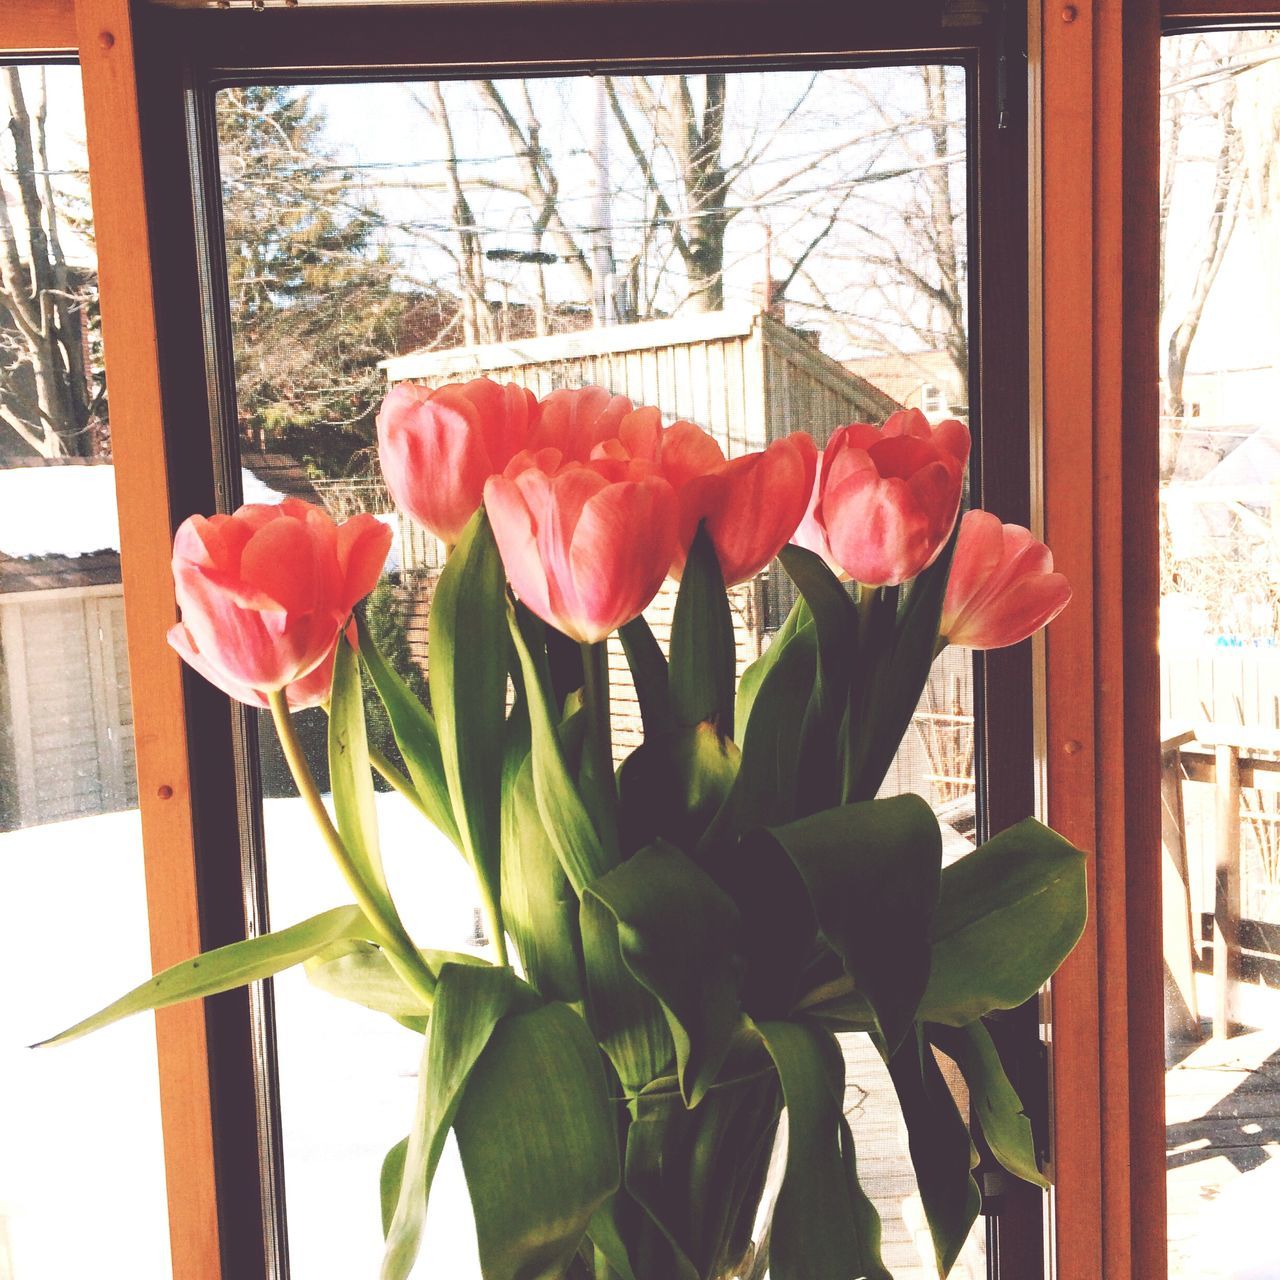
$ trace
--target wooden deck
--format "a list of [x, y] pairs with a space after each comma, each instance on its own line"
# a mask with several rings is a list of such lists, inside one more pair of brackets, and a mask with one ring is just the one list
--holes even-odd
[[1250, 1019], [1267, 1025], [1226, 1039], [1208, 1039], [1186, 1050], [1166, 1074], [1170, 1280], [1280, 1280], [1280, 993], [1265, 997], [1273, 1003], [1270, 1017]]

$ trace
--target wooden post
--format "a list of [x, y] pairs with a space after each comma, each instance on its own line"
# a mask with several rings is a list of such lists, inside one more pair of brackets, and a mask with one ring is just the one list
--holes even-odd
[[1239, 969], [1240, 874], [1240, 766], [1239, 747], [1220, 744], [1215, 747], [1216, 777], [1217, 834], [1215, 853], [1215, 890], [1213, 939], [1214, 1035], [1220, 1039], [1233, 1035], [1232, 996]]
[[1198, 1002], [1195, 987], [1195, 966], [1196, 946], [1191, 905], [1190, 878], [1186, 848], [1184, 807], [1182, 795], [1183, 773], [1180, 748], [1195, 738], [1194, 731], [1189, 729], [1175, 734], [1163, 733], [1161, 778], [1163, 866], [1162, 905], [1166, 990], [1165, 994], [1166, 1026], [1169, 1031], [1189, 1040], [1200, 1039]]

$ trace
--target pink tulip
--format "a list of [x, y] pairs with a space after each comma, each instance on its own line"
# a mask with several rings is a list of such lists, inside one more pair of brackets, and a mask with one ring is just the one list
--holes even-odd
[[774, 442], [765, 449], [727, 461], [716, 439], [693, 423], [679, 420], [663, 431], [656, 419], [639, 420], [638, 412], [620, 424], [619, 436], [597, 445], [591, 457], [601, 469], [623, 469], [634, 459], [641, 459], [659, 471], [675, 490], [679, 511], [676, 544], [670, 571], [678, 580], [700, 521], [704, 521], [718, 558], [725, 583], [730, 586], [750, 579], [769, 563], [795, 531], [813, 487], [817, 453], [810, 436], [799, 432]]
[[968, 428], [953, 419], [932, 427], [918, 409], [895, 412], [881, 429], [857, 422], [836, 430], [825, 450], [815, 520], [825, 533], [833, 560], [853, 579], [867, 586], [897, 585], [908, 580], [929, 566], [942, 550], [956, 522], [970, 442]]
[[672, 559], [675, 523], [675, 497], [670, 485], [644, 460], [632, 460], [620, 475], [618, 467], [564, 461], [559, 449], [550, 448], [517, 456], [502, 476], [491, 479], [485, 488], [485, 504], [510, 583], [519, 599], [541, 618], [576, 640], [593, 644], [638, 615], [656, 595]]
[[[168, 642], [193, 669], [232, 698], [251, 706], [266, 709], [270, 704], [265, 693], [231, 679], [207, 661], [197, 648], [191, 635], [184, 623], [176, 623], [167, 633]], [[285, 686], [286, 699], [290, 710], [295, 712], [329, 703], [336, 643], [325, 659], [307, 675]], [[358, 643], [354, 626], [348, 628], [348, 639], [353, 647]]]
[[283, 689], [307, 676], [333, 652], [335, 639], [354, 607], [375, 586], [390, 546], [391, 530], [371, 515], [358, 515], [338, 526], [325, 511], [294, 498], [275, 505], [246, 504], [232, 515], [191, 516], [179, 527], [174, 540], [173, 569], [181, 622], [169, 635], [170, 643], [211, 681], [241, 700], [245, 688], [262, 693]]
[[1049, 623], [1070, 602], [1071, 590], [1064, 575], [1053, 572], [1052, 553], [1024, 527], [1002, 523], [997, 517], [983, 510], [970, 510], [962, 519], [944, 602], [940, 633], [950, 644], [980, 650], [999, 648], [1019, 643]]
[[[704, 523], [716, 552], [725, 584], [731, 586], [748, 580], [760, 572], [792, 537], [805, 512], [816, 474], [817, 450], [808, 434], [796, 433], [772, 442], [766, 449], [734, 458], [703, 474], [693, 476], [677, 487], [681, 520], [672, 575], [679, 579], [684, 569], [685, 558], [700, 521]], [[664, 474], [676, 476], [679, 463], [668, 460], [668, 450], [663, 448]]]
[[805, 513], [791, 539], [793, 544], [810, 551], [819, 556], [835, 575], [844, 576], [843, 571], [833, 558], [825, 530], [817, 521], [815, 514], [821, 490], [823, 454], [820, 450], [817, 456], [814, 481]]
[[409, 383], [397, 384], [385, 398], [377, 419], [379, 453], [383, 474], [394, 501], [412, 518], [447, 543], [454, 544], [481, 503], [485, 483], [491, 475], [500, 474], [514, 455], [526, 447], [539, 412], [533, 393], [512, 383], [504, 387], [489, 379], [477, 379], [464, 384], [452, 384], [432, 390]]
[[540, 401], [538, 421], [530, 436], [529, 448], [533, 453], [550, 447], [558, 450], [564, 462], [588, 462], [597, 446], [638, 430], [654, 431], [660, 429], [661, 418], [658, 409], [650, 407], [635, 408], [630, 400], [598, 386], [587, 386], [579, 388], [554, 390]]

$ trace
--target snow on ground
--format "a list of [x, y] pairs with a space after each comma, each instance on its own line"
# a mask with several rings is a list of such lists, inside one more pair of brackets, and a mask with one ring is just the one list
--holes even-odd
[[[138, 814], [118, 813], [0, 834], [0, 1055], [0, 1280], [167, 1280], [170, 1275], [153, 1025], [150, 1015], [129, 1020], [70, 1045], [35, 1052], [23, 1047], [76, 1021], [144, 980], [150, 972]], [[318, 991], [295, 969], [275, 979], [286, 1201], [292, 1271], [295, 1280], [374, 1280], [381, 1256], [378, 1179], [382, 1158], [411, 1126], [423, 1040], [391, 1020]], [[455, 850], [397, 795], [379, 795], [378, 808], [387, 876], [410, 931], [424, 945], [464, 950], [473, 931], [477, 899], [470, 873]], [[264, 804], [272, 923], [279, 928], [351, 900], [298, 800], [280, 799]], [[419, 1280], [479, 1280], [473, 1220], [456, 1151], [450, 1141], [433, 1188]], [[889, 1141], [874, 1159], [910, 1180], [904, 1150], [893, 1167]], [[927, 1274], [907, 1264], [902, 1276]]]
[[170, 1275], [153, 1023], [150, 1017], [131, 1020], [87, 1039], [54, 1049], [30, 1050], [24, 1046], [60, 1030], [134, 986], [150, 972], [138, 814], [118, 813], [0, 834], [0, 1148], [0, 1280], [75, 1280], [79, 1277], [158, 1279]]
[[[145, 1014], [63, 1047], [35, 1051], [24, 1047], [72, 1023], [136, 985], [150, 973], [139, 823], [136, 812], [111, 814], [0, 834], [0, 1083], [0, 1280], [166, 1280], [170, 1275], [153, 1020]], [[295, 1280], [373, 1280], [382, 1255], [377, 1176], [386, 1150], [409, 1132], [422, 1039], [380, 1015], [317, 992], [298, 969], [276, 980], [287, 1212]], [[387, 873], [409, 927], [422, 944], [462, 950], [473, 929], [475, 892], [460, 856], [396, 795], [378, 799]], [[279, 927], [351, 900], [297, 800], [273, 800], [265, 805], [272, 920]], [[420, 1276], [478, 1280], [474, 1228], [456, 1152], [449, 1149], [436, 1178]]]
[[[278, 1043], [291, 1273], [299, 1280], [372, 1280], [378, 1273], [382, 1242], [378, 1193], [379, 1173], [385, 1152], [409, 1132], [423, 1039], [383, 1016], [333, 998], [313, 988], [299, 970], [276, 979]], [[458, 852], [396, 795], [378, 796], [384, 862], [393, 893], [411, 933], [423, 945], [466, 950], [478, 902], [471, 874]], [[302, 919], [350, 898], [336, 870], [320, 848], [297, 801], [276, 799], [265, 804], [267, 861], [272, 919], [275, 925]], [[457, 1151], [451, 1138], [433, 1186], [423, 1255], [414, 1275], [442, 1280], [479, 1280], [473, 1221]]]
[[[86, 466], [55, 466], [0, 469], [0, 553], [17, 558], [53, 555], [76, 556], [100, 551], [119, 550], [114, 468], [110, 463]], [[270, 488], [246, 468], [241, 470], [244, 502], [276, 504], [285, 496]]]

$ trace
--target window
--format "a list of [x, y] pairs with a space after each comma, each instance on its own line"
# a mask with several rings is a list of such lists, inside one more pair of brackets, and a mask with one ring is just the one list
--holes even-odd
[[[387, 386], [409, 379], [432, 387], [481, 375], [535, 390], [596, 384], [707, 428], [730, 457], [802, 428], [820, 441], [848, 420], [882, 421], [899, 403], [859, 369], [902, 349], [964, 349], [968, 328], [963, 276], [947, 269], [967, 254], [964, 69], [928, 64], [878, 68], [523, 79], [233, 86], [216, 93], [221, 206], [236, 387], [236, 431], [244, 493], [257, 502], [298, 495], [342, 515], [366, 510], [391, 523], [396, 537], [386, 577], [368, 603], [369, 623], [410, 683], [425, 688], [428, 611], [441, 560], [438, 545], [392, 506], [378, 470], [372, 417]], [[324, 997], [295, 972], [275, 981], [284, 1165], [291, 1263], [305, 1276], [326, 1265], [354, 1274], [375, 1268], [381, 1247], [374, 1188], [381, 1161], [413, 1111], [419, 1037]], [[971, 847], [977, 821], [972, 667], [967, 653], [944, 658], [886, 791], [921, 790], [948, 822], [952, 857]], [[932, 1257], [888, 1077], [865, 1037], [848, 1037], [849, 1108], [857, 1120], [862, 1173], [885, 1218], [887, 1263], [900, 1278], [928, 1276]], [[477, 902], [461, 859], [398, 795], [379, 797], [388, 870], [425, 942], [454, 950], [476, 944]], [[273, 919], [284, 924], [321, 910], [342, 892], [321, 861], [265, 717], [260, 739], [267, 882]], [[433, 1214], [431, 1256], [460, 1278], [476, 1272], [465, 1195], [455, 1169]], [[740, 662], [751, 662], [767, 641], [765, 580], [737, 589], [735, 615]], [[619, 751], [639, 741], [639, 713], [619, 646], [613, 670], [614, 729]], [[668, 583], [647, 613], [660, 640], [668, 633], [676, 587]], [[323, 776], [325, 717], [306, 712], [314, 769]], [[917, 278], [936, 277], [956, 291], [949, 308], [934, 307]], [[914, 272], [898, 271], [875, 248], [884, 239], [911, 255]], [[981, 1231], [962, 1260], [963, 1275], [985, 1271]], [[941, 210], [924, 235], [908, 211]], [[683, 156], [689, 130], [699, 137], [697, 164]], [[863, 299], [884, 294], [892, 303], [870, 312]], [[925, 411], [946, 409], [938, 387]], [[952, 364], [951, 376], [962, 386], [970, 371]], [[371, 116], [395, 123], [371, 135]], [[379, 746], [394, 756], [388, 727]]]
[[[132, 1274], [158, 1278], [171, 1274], [154, 1032], [150, 1020], [127, 1023], [109, 1034], [41, 1054], [25, 1048], [141, 981], [150, 967], [110, 414], [102, 365], [93, 226], [87, 184], [80, 74], [73, 65], [0, 66], [0, 110], [7, 125], [0, 155], [0, 243], [6, 264], [0, 283], [0, 905], [0, 964], [8, 974], [0, 1009], [6, 1032], [0, 1069], [0, 1274], [42, 1280], [101, 1271], [104, 1258], [128, 1259]], [[75, 1229], [69, 1231], [65, 1205], [75, 1204]]]
[[1178, 34], [1163, 41], [1161, 158], [1162, 352], [1160, 616], [1167, 1095], [1168, 1233], [1171, 1278], [1245, 1274], [1275, 1260], [1274, 1238], [1261, 1207], [1276, 1186], [1275, 1144], [1280, 1134], [1280, 873], [1276, 777], [1280, 777], [1280, 709], [1275, 521], [1277, 471], [1271, 441], [1275, 429], [1280, 319], [1272, 304], [1280, 279], [1274, 250], [1280, 206], [1272, 176], [1280, 142], [1280, 31], [1258, 30]]

